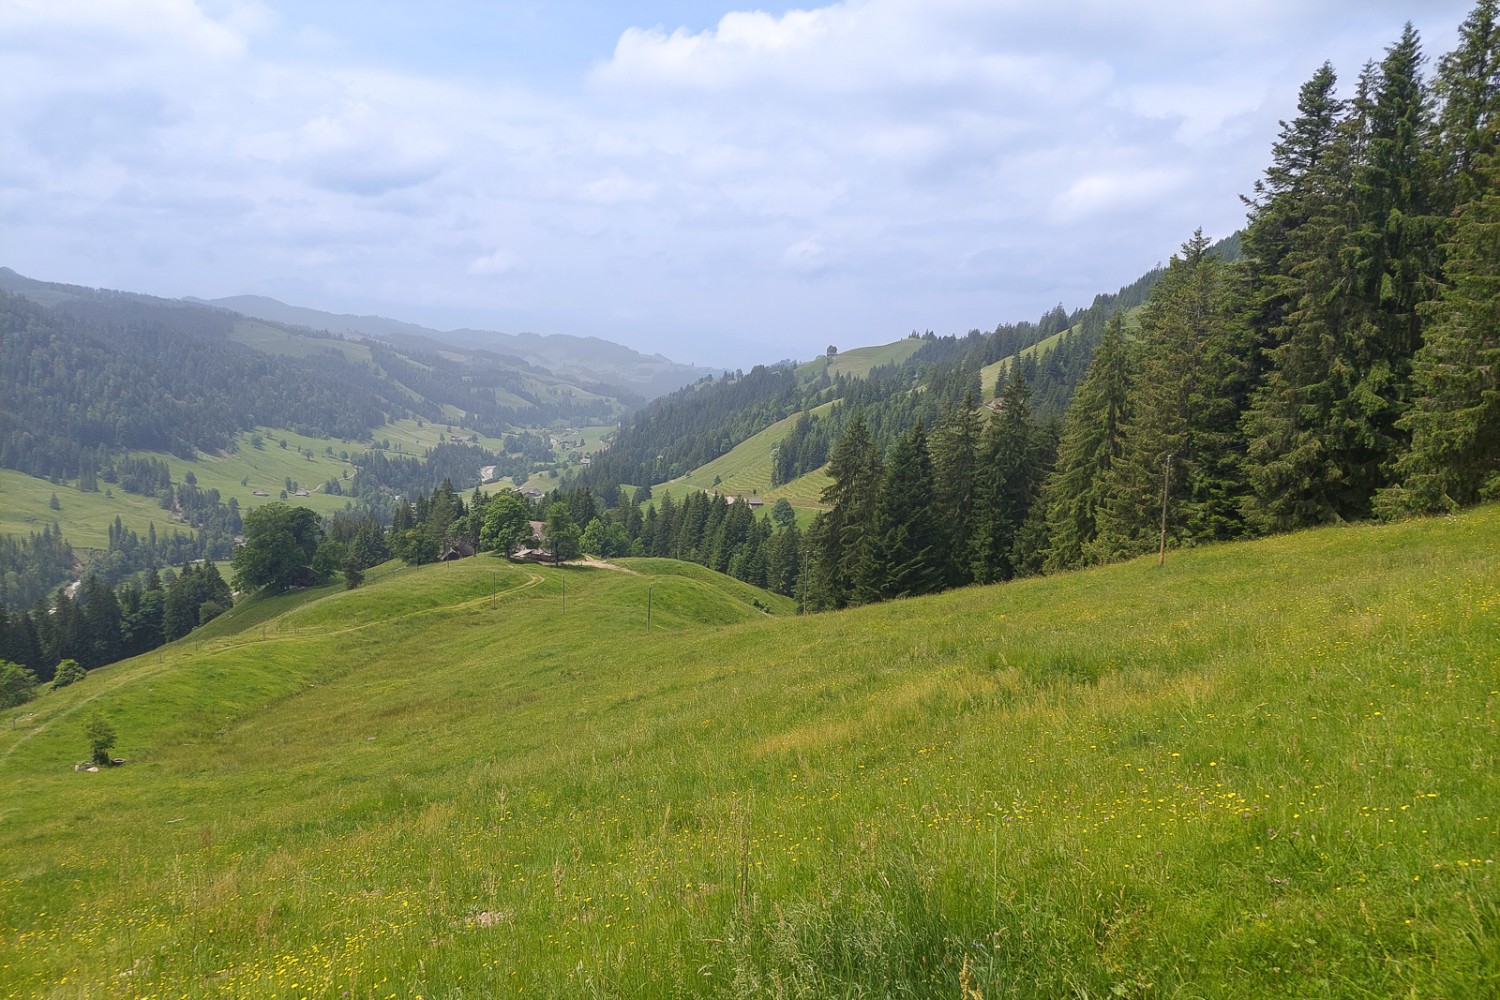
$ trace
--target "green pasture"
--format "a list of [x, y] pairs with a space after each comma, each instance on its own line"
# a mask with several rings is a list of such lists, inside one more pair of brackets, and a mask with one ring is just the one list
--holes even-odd
[[[359, 591], [327, 588], [244, 602], [200, 634], [38, 698], [0, 727], [0, 997], [986, 997], [1486, 997], [1500, 988], [1500, 507], [1452, 518], [1336, 529], [1182, 552], [1089, 571], [809, 617], [789, 615], [786, 602], [699, 568], [663, 560], [622, 560], [616, 568], [514, 566], [489, 556], [416, 569], [378, 567]], [[97, 709], [116, 725], [124, 767], [81, 773], [83, 719]]]
[[353, 362], [367, 362], [373, 364], [373, 357], [369, 348], [363, 344], [334, 337], [318, 337], [299, 334], [254, 319], [244, 318], [236, 322], [230, 339], [264, 353], [284, 355], [302, 358], [333, 353]]
[[[11, 470], [0, 470], [0, 534], [23, 536], [42, 530], [47, 524], [56, 523], [67, 541], [76, 548], [107, 548], [110, 527], [118, 515], [123, 526], [145, 538], [153, 522], [159, 535], [170, 535], [174, 530], [187, 535], [194, 534], [191, 528], [177, 521], [154, 500], [126, 492], [101, 481], [99, 492], [79, 492], [75, 483], [58, 485]], [[60, 510], [51, 510], [50, 501], [54, 493], [58, 498]]]
[[[793, 415], [775, 423], [741, 442], [728, 452], [684, 475], [652, 489], [655, 494], [670, 494], [679, 499], [687, 493], [704, 490], [738, 496], [758, 495], [769, 503], [783, 497], [798, 508], [821, 509], [820, 494], [830, 481], [825, 471], [819, 470], [777, 487], [771, 485], [771, 464], [773, 451], [790, 433], [800, 415]], [[814, 413], [825, 413], [832, 407], [831, 403], [815, 408]]]
[[924, 342], [919, 339], [909, 337], [889, 344], [854, 348], [847, 351], [841, 351], [832, 359], [821, 356], [799, 366], [798, 371], [800, 375], [815, 377], [826, 370], [831, 377], [843, 374], [858, 377], [867, 376], [875, 367], [900, 363], [908, 359], [920, 349]]

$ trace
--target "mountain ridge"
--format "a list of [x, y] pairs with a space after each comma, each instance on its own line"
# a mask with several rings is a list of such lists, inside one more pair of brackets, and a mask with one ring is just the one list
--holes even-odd
[[596, 382], [618, 384], [649, 399], [672, 391], [718, 370], [680, 363], [658, 353], [649, 355], [601, 337], [525, 332], [514, 334], [466, 327], [444, 330], [373, 314], [337, 313], [291, 304], [264, 295], [242, 295], [208, 299], [188, 297], [183, 300], [228, 309], [246, 316], [336, 333], [355, 333], [399, 344], [405, 338], [416, 338], [513, 356], [558, 374], [587, 377]]

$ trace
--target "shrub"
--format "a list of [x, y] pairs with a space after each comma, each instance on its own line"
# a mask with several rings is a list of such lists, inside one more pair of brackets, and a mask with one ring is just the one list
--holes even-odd
[[64, 659], [59, 663], [51, 685], [53, 690], [65, 687], [83, 679], [86, 675], [86, 669], [74, 659]]
[[10, 708], [26, 703], [34, 698], [38, 680], [34, 672], [28, 668], [8, 661], [0, 660], [0, 708]]
[[84, 733], [90, 745], [91, 759], [96, 765], [105, 765], [110, 763], [109, 751], [115, 745], [117, 737], [115, 729], [106, 717], [96, 711], [89, 716], [84, 725]]

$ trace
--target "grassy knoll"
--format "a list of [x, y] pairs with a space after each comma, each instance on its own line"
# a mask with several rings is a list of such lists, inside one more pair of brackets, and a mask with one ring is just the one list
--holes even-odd
[[[1198, 997], [1495, 996], [1500, 977], [1500, 507], [1453, 519], [1319, 531], [1247, 545], [1212, 547], [1098, 570], [808, 618], [762, 613], [785, 603], [697, 568], [654, 559], [622, 562], [630, 571], [512, 567], [487, 557], [414, 570], [381, 567], [360, 591], [321, 590], [245, 604], [198, 636], [44, 696], [0, 736], [0, 996], [621, 997], [693, 996]], [[92, 775], [70, 769], [85, 754], [81, 720], [96, 707], [113, 719], [128, 766]]]
[[[117, 515], [124, 526], [145, 537], [153, 522], [159, 534], [168, 535], [174, 530], [188, 536], [194, 533], [190, 527], [176, 521], [155, 500], [128, 493], [101, 481], [100, 492], [79, 492], [74, 485], [58, 485], [11, 470], [0, 470], [0, 533], [21, 536], [40, 531], [46, 524], [57, 523], [65, 539], [76, 548], [107, 548], [109, 529]], [[50, 509], [50, 499], [56, 493], [61, 510]]]
[[905, 338], [889, 344], [854, 348], [837, 354], [834, 358], [820, 357], [799, 366], [798, 371], [801, 375], [814, 377], [826, 370], [831, 377], [843, 374], [861, 377], [868, 375], [875, 367], [900, 363], [915, 354], [924, 343], [921, 339]]

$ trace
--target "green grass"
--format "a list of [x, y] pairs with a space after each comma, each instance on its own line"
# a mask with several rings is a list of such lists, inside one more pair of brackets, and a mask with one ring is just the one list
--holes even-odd
[[[11, 470], [0, 470], [0, 533], [21, 536], [40, 532], [46, 524], [57, 523], [67, 541], [76, 548], [107, 548], [109, 529], [117, 515], [126, 528], [134, 530], [143, 538], [147, 536], [150, 525], [154, 523], [159, 535], [169, 535], [175, 530], [187, 535], [195, 534], [192, 529], [177, 521], [154, 500], [129, 493], [101, 481], [100, 492], [79, 492], [74, 485], [58, 485]], [[53, 511], [49, 505], [53, 494], [57, 495], [61, 510]]]
[[909, 358], [921, 348], [923, 341], [913, 338], [905, 338], [889, 344], [855, 348], [838, 353], [835, 358], [820, 357], [799, 366], [797, 372], [805, 377], [815, 377], [826, 370], [832, 376], [844, 374], [860, 377], [867, 376], [876, 366], [897, 364]]
[[[0, 735], [0, 997], [975, 996], [1170, 997], [1494, 996], [1500, 984], [1500, 507], [1455, 518], [1326, 530], [1250, 544], [1204, 548], [1108, 568], [808, 618], [760, 612], [786, 604], [698, 568], [657, 560], [622, 561], [632, 572], [509, 566], [488, 557], [412, 570], [381, 566], [360, 591], [326, 589], [244, 604], [199, 636], [43, 696]], [[92, 775], [71, 770], [84, 753], [81, 721], [97, 707], [114, 721], [128, 766]]]
[[[174, 483], [181, 485], [190, 471], [201, 489], [218, 489], [222, 500], [237, 499], [242, 511], [277, 500], [288, 476], [311, 494], [307, 497], [290, 496], [287, 501], [310, 508], [325, 516], [344, 509], [350, 498], [325, 494], [322, 487], [330, 477], [344, 482], [345, 471], [352, 476], [356, 469], [353, 459], [370, 447], [370, 443], [304, 436], [285, 429], [259, 428], [264, 447], [253, 448], [249, 432], [236, 436], [236, 451], [201, 455], [190, 462], [168, 453], [134, 452], [131, 456], [159, 459], [169, 466]], [[191, 535], [193, 529], [172, 519], [155, 500], [128, 493], [101, 480], [99, 493], [79, 493], [75, 482], [55, 485], [14, 471], [0, 469], [0, 533], [24, 536], [54, 522], [74, 548], [107, 548], [109, 528], [117, 514], [125, 527], [145, 537], [152, 522], [160, 533], [176, 530]], [[388, 441], [393, 451], [419, 459], [443, 437], [474, 433], [457, 422], [450, 425], [408, 418], [376, 428], [375, 439]], [[581, 430], [593, 446], [614, 427], [590, 427]], [[503, 448], [503, 439], [479, 435], [479, 445], [496, 452]], [[56, 492], [62, 510], [51, 511], [49, 501]], [[265, 489], [268, 497], [254, 497], [255, 489]], [[351, 462], [336, 456], [348, 452]], [[265, 328], [282, 337], [281, 331]]]
[[[775, 423], [743, 441], [728, 452], [685, 475], [653, 488], [654, 495], [671, 494], [678, 500], [687, 493], [702, 490], [717, 491], [729, 495], [758, 495], [770, 504], [785, 496], [795, 507], [820, 509], [819, 494], [830, 481], [826, 473], [820, 470], [776, 487], [771, 486], [771, 458], [773, 449], [791, 432], [800, 415], [793, 415]], [[826, 413], [832, 407], [831, 403], [816, 408], [814, 412]]]
[[333, 352], [350, 361], [358, 363], [365, 362], [373, 364], [373, 357], [369, 348], [362, 344], [335, 338], [300, 335], [253, 319], [241, 319], [236, 322], [230, 339], [264, 353], [303, 358]]

